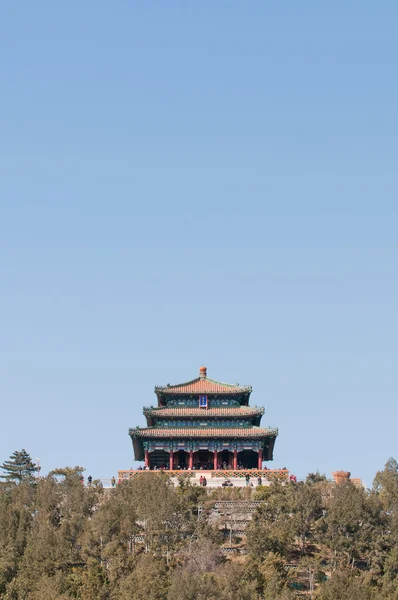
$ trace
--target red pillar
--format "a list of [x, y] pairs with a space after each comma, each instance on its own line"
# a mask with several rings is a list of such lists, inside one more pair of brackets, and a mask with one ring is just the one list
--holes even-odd
[[260, 470], [262, 469], [262, 465], [263, 455], [262, 449], [261, 448], [258, 452], [258, 469]]
[[170, 456], [169, 469], [172, 470], [173, 470], [173, 462], [174, 454], [172, 450], [170, 450]]
[[189, 468], [192, 469], [193, 467], [193, 450], [190, 450], [189, 453]]
[[149, 454], [148, 450], [145, 450], [145, 467], [149, 467]]
[[217, 470], [218, 466], [218, 454], [217, 450], [214, 450], [214, 461], [213, 466], [214, 470]]
[[233, 453], [233, 469], [235, 469], [236, 470], [238, 466], [238, 460], [237, 455], [238, 453], [236, 448]]

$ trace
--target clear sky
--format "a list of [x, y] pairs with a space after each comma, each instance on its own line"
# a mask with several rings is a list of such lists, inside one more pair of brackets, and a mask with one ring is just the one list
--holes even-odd
[[42, 461], [43, 469], [80, 464], [94, 477], [109, 477], [134, 463], [128, 427], [145, 424], [141, 408], [155, 403], [154, 384], [178, 383], [196, 377], [201, 363], [207, 366], [210, 378], [253, 385], [252, 403], [268, 407], [262, 424], [279, 427], [273, 466], [286, 466], [300, 477], [317, 469], [330, 476], [334, 469], [347, 469], [370, 485], [374, 473], [392, 455], [398, 458], [397, 438], [398, 164], [397, 2], [393, 1], [283, 2], [97, 1], [79, 2], [2, 2], [0, 9], [0, 333], [1, 462], [22, 446]]

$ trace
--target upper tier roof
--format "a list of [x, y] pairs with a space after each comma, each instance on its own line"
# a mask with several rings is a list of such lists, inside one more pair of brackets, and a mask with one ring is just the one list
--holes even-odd
[[206, 367], [200, 367], [200, 376], [197, 378], [187, 382], [174, 385], [160, 386], [155, 386], [155, 392], [160, 395], [167, 394], [246, 394], [250, 394], [252, 390], [252, 386], [241, 386], [238, 384], [229, 384], [220, 382], [207, 377], [207, 371]]
[[249, 417], [263, 415], [265, 410], [264, 408], [243, 406], [231, 407], [226, 406], [226, 407], [221, 406], [221, 407], [206, 409], [201, 408], [179, 407], [158, 407], [144, 408], [144, 414], [159, 417], [196, 417], [204, 419], [211, 417]]
[[216, 418], [223, 420], [227, 418], [240, 419], [250, 419], [256, 425], [260, 424], [261, 418], [265, 411], [264, 408], [241, 406], [224, 406], [206, 409], [194, 407], [174, 407], [166, 406], [164, 407], [156, 407], [144, 408], [143, 412], [147, 419], [148, 426], [152, 426], [157, 419], [177, 419], [212, 420]]

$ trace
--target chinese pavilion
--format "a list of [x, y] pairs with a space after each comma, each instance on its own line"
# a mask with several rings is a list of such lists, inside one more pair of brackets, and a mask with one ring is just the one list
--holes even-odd
[[144, 428], [137, 427], [129, 430], [135, 452], [135, 460], [140, 461], [145, 460], [145, 468], [192, 469], [196, 468], [213, 469], [262, 468], [262, 462], [273, 460], [273, 448], [279, 430], [260, 428], [260, 422], [264, 412], [263, 408], [248, 406], [252, 387], [227, 384], [208, 378], [206, 367], [201, 367], [199, 377], [186, 383], [155, 388], [157, 407], [143, 408], [148, 427]]

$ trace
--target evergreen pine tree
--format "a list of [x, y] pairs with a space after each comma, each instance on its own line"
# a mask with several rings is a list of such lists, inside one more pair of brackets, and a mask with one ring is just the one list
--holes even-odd
[[0, 478], [13, 482], [17, 482], [18, 483], [24, 480], [33, 479], [35, 472], [37, 472], [38, 468], [33, 462], [28, 452], [24, 448], [20, 451], [16, 451], [10, 456], [10, 460], [4, 462], [0, 467], [5, 473], [5, 475], [1, 475]]

